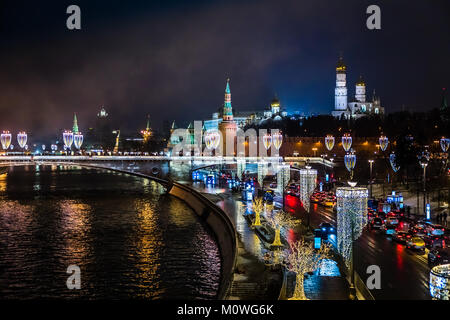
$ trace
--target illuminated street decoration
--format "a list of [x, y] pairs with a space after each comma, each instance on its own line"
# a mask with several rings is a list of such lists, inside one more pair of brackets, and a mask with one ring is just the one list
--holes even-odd
[[348, 134], [344, 134], [344, 136], [342, 138], [342, 145], [345, 151], [348, 152], [350, 149], [352, 145], [352, 137]]
[[262, 160], [260, 162], [259, 160], [257, 164], [258, 182], [261, 184], [259, 185], [263, 185], [263, 181], [266, 176], [267, 176], [268, 170], [268, 164], [266, 161]]
[[283, 194], [283, 190], [285, 189], [288, 184], [290, 180], [290, 165], [288, 164], [277, 164], [278, 168], [277, 173], [277, 191], [281, 194]]
[[382, 135], [379, 139], [379, 143], [380, 147], [383, 152], [387, 149], [389, 142], [388, 138], [387, 137]]
[[54, 152], [57, 151], [57, 145], [56, 144], [52, 144], [51, 146], [51, 150]]
[[333, 149], [335, 142], [335, 138], [331, 135], [327, 135], [325, 138], [325, 145], [328, 151], [331, 151]]
[[74, 144], [77, 149], [79, 150], [81, 147], [83, 143], [83, 138], [84, 140], [83, 134], [81, 132], [77, 132], [79, 133], [74, 134], [73, 139]]
[[317, 175], [317, 170], [313, 169], [312, 168], [307, 166], [305, 169], [301, 169], [300, 172], [300, 199], [302, 202], [304, 208], [309, 214], [310, 202], [310, 198], [316, 187]]
[[12, 138], [11, 133], [8, 131], [3, 131], [3, 132], [0, 137], [1, 139], [2, 148], [5, 150], [6, 150], [10, 147]]
[[345, 187], [341, 187], [336, 189], [337, 205], [337, 234], [338, 250], [344, 259], [345, 263], [349, 266], [351, 262], [352, 254], [352, 245], [353, 241], [359, 238], [368, 221], [367, 212], [368, 188]]
[[431, 297], [435, 300], [450, 300], [450, 264], [445, 264], [443, 265], [439, 265], [431, 269], [430, 276], [430, 281], [429, 285]]
[[444, 153], [448, 151], [450, 144], [450, 139], [448, 138], [442, 137], [440, 140], [440, 144], [441, 148]]
[[21, 149], [22, 147], [22, 150], [25, 146], [27, 142], [27, 133], [22, 131], [17, 134], [17, 141]]
[[73, 143], [74, 138], [73, 133], [72, 131], [65, 130], [63, 134], [63, 139], [65, 147], [65, 148], [70, 149]]
[[400, 168], [401, 167], [397, 165], [396, 161], [396, 157], [395, 153], [391, 153], [389, 157], [390, 163], [392, 168], [394, 172], [398, 172], [398, 171]]
[[280, 149], [283, 141], [283, 137], [281, 133], [282, 132], [276, 132], [272, 134], [272, 142], [274, 147], [278, 150]]
[[350, 152], [352, 153], [347, 153], [344, 157], [344, 163], [346, 168], [350, 173], [350, 180], [353, 179], [353, 171], [355, 167], [356, 163], [356, 156], [354, 152]]
[[271, 147], [272, 143], [272, 136], [269, 134], [264, 134], [263, 139], [263, 143], [266, 150], [267, 150]]
[[206, 146], [208, 150], [217, 149], [218, 145], [219, 147], [220, 139], [220, 133], [215, 130], [213, 131], [207, 131], [204, 137], [204, 141]]

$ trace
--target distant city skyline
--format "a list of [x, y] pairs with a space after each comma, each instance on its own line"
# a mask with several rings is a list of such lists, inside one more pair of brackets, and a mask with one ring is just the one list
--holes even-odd
[[233, 84], [233, 107], [236, 111], [268, 107], [275, 92], [288, 112], [328, 114], [334, 109], [335, 65], [341, 52], [348, 66], [349, 97], [354, 84], [362, 74], [367, 83], [367, 96], [375, 89], [388, 113], [402, 110], [425, 111], [440, 105], [442, 87], [449, 87], [450, 67], [448, 61], [450, 50], [447, 15], [448, 1], [397, 1], [393, 3], [378, 1], [382, 11], [382, 30], [370, 31], [365, 25], [367, 1], [354, 0], [338, 3], [321, 0], [313, 2], [284, 0], [279, 2], [267, 1], [172, 1], [161, 6], [143, 1], [128, 3], [108, 3], [108, 10], [103, 1], [78, 1], [82, 14], [82, 31], [68, 31], [65, 27], [67, 1], [19, 6], [11, 1], [5, 1], [0, 12], [0, 112], [0, 130], [20, 131], [50, 135], [72, 127], [73, 113], [77, 114], [80, 130], [85, 130], [94, 123], [100, 108], [104, 106], [113, 122], [125, 130], [138, 132], [145, 128], [148, 113], [154, 129], [161, 129], [164, 120], [175, 121], [181, 125], [197, 119], [206, 119], [223, 104], [223, 82], [230, 77]]

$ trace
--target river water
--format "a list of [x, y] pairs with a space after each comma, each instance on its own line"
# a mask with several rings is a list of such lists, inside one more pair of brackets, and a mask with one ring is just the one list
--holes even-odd
[[[28, 299], [45, 298], [80, 299], [211, 299], [216, 298], [220, 280], [220, 254], [213, 236], [207, 228], [184, 202], [164, 193], [162, 186], [147, 179], [119, 173], [69, 166], [21, 166], [10, 168], [0, 175], [0, 298]], [[66, 283], [69, 276], [66, 269], [71, 265], [79, 266], [81, 273], [81, 290], [68, 290]]]

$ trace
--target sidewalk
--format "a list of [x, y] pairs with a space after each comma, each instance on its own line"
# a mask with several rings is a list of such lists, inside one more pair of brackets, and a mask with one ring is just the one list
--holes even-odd
[[[201, 192], [225, 211], [229, 215], [236, 227], [239, 238], [239, 254], [237, 266], [236, 270], [245, 269], [243, 274], [235, 273], [231, 293], [230, 299], [278, 299], [283, 279], [282, 273], [274, 273], [264, 264], [263, 257], [267, 250], [256, 234], [250, 227], [243, 217], [243, 210], [245, 210], [243, 204], [238, 200], [239, 196], [235, 196], [223, 189], [208, 189], [197, 187], [196, 189]], [[317, 271], [311, 275], [305, 275], [304, 287], [306, 296], [310, 299], [315, 300], [346, 300], [349, 296], [348, 285], [345, 277], [341, 274], [337, 265], [329, 264], [328, 267]], [[291, 297], [295, 286], [295, 275], [290, 272], [287, 275], [286, 290], [286, 296]], [[219, 190], [223, 193], [214, 193]]]

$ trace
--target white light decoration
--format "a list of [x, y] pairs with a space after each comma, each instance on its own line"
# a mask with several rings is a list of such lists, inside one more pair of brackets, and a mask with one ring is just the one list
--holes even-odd
[[83, 143], [83, 138], [84, 140], [83, 134], [81, 132], [77, 132], [79, 133], [74, 134], [73, 139], [74, 139], [74, 143], [75, 147], [79, 150], [81, 147]]
[[342, 145], [345, 151], [348, 152], [350, 149], [352, 145], [352, 136], [351, 138], [350, 134], [346, 133], [342, 138]]
[[355, 168], [356, 162], [356, 156], [353, 151], [352, 153], [347, 153], [344, 157], [344, 161], [346, 169], [350, 172]]
[[63, 139], [65, 146], [65, 148], [70, 149], [73, 143], [74, 136], [73, 135], [72, 131], [65, 130], [63, 134]]
[[266, 161], [262, 160], [260, 162], [259, 160], [257, 164], [258, 178], [258, 182], [262, 187], [263, 185], [263, 180], [267, 174], [268, 172], [268, 164]]
[[22, 150], [25, 146], [27, 142], [27, 133], [23, 131], [17, 134], [17, 141], [21, 149], [22, 147]]
[[396, 161], [396, 157], [395, 153], [391, 153], [389, 157], [390, 163], [392, 168], [394, 172], [398, 172], [398, 171], [400, 168], [401, 167], [397, 165]]
[[277, 173], [277, 189], [279, 193], [283, 194], [283, 190], [285, 189], [288, 184], [290, 180], [290, 165], [288, 164], [277, 164], [278, 168]]
[[42, 145], [42, 150], [45, 151], [46, 147], [45, 145]]
[[263, 144], [266, 150], [267, 150], [271, 147], [272, 143], [272, 136], [269, 134], [264, 134], [263, 139]]
[[430, 274], [430, 284], [429, 282], [430, 293], [434, 301], [435, 300], [450, 300], [450, 264], [445, 264], [443, 265], [439, 265], [431, 269]]
[[352, 242], [360, 237], [363, 229], [366, 225], [368, 221], [367, 212], [368, 190], [367, 188], [345, 187], [340, 187], [336, 189], [337, 207], [337, 234], [338, 250], [344, 259], [344, 260], [348, 267], [350, 264], [352, 253]]
[[302, 201], [304, 209], [309, 213], [310, 203], [310, 198], [316, 187], [317, 175], [317, 170], [306, 167], [305, 169], [301, 169], [300, 172], [300, 200]]
[[272, 142], [274, 147], [278, 150], [280, 149], [283, 141], [283, 137], [281, 132], [276, 132], [272, 134]]
[[328, 151], [331, 151], [333, 149], [335, 142], [335, 138], [331, 135], [327, 135], [325, 138], [325, 145]]
[[379, 143], [380, 147], [383, 152], [387, 149], [389, 142], [388, 138], [386, 136], [382, 135], [379, 139]]
[[2, 146], [3, 149], [6, 150], [8, 149], [11, 143], [12, 137], [10, 132], [8, 131], [3, 131], [3, 132], [0, 137]]
[[448, 138], [442, 137], [440, 140], [440, 144], [441, 148], [444, 153], [448, 151], [450, 144], [450, 139]]
[[220, 134], [215, 130], [210, 130], [212, 131], [207, 131], [204, 138], [205, 144], [208, 150], [217, 149], [218, 145], [219, 147], [220, 139]]
[[52, 144], [51, 146], [51, 150], [54, 152], [57, 151], [57, 145], [56, 144]]
[[240, 157], [239, 156], [236, 160], [237, 171], [236, 172], [238, 178], [241, 179], [246, 167], [246, 160]]

